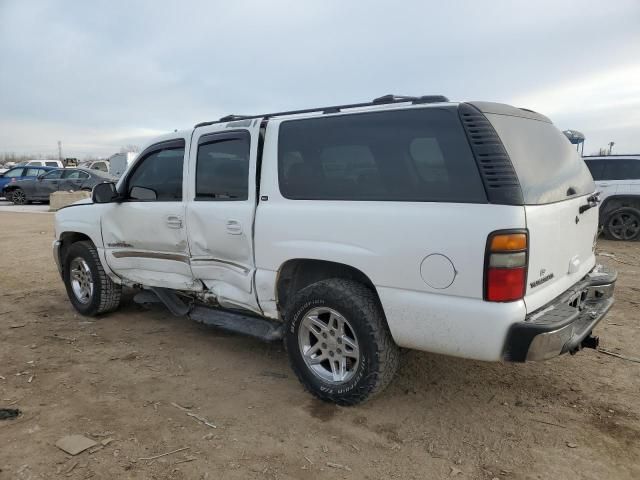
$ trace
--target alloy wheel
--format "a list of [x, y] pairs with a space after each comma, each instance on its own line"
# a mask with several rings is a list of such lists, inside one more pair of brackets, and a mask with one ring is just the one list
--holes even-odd
[[303, 358], [310, 371], [322, 380], [330, 383], [341, 384], [350, 381], [356, 373], [359, 365], [360, 350], [358, 341], [354, 330], [346, 318], [338, 312], [330, 308], [320, 307], [308, 311], [300, 323], [298, 335], [298, 345]]
[[72, 290], [76, 298], [80, 303], [85, 304], [89, 303], [92, 298], [94, 290], [94, 284], [92, 275], [89, 267], [86, 261], [82, 257], [77, 257], [72, 260], [70, 264], [70, 277]]
[[619, 240], [630, 240], [635, 238], [640, 232], [640, 220], [637, 215], [627, 211], [624, 211], [613, 214], [610, 219], [608, 227], [610, 232], [613, 237]]
[[11, 194], [11, 200], [14, 204], [19, 205], [24, 205], [26, 202], [26, 196], [23, 190], [19, 189], [15, 189]]

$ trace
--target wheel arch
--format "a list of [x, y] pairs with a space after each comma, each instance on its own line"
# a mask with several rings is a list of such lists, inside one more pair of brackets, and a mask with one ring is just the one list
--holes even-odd
[[331, 278], [341, 278], [355, 281], [364, 285], [374, 293], [382, 309], [382, 305], [376, 288], [369, 276], [360, 270], [348, 264], [326, 260], [303, 258], [296, 258], [285, 261], [278, 270], [275, 289], [275, 296], [279, 310], [283, 310], [296, 292], [314, 283]]
[[614, 195], [606, 198], [605, 199], [600, 207], [600, 223], [603, 224], [607, 216], [617, 209], [627, 207], [638, 209], [640, 210], [640, 195]]
[[68, 250], [71, 245], [78, 242], [83, 241], [90, 241], [95, 247], [95, 243], [87, 234], [79, 232], [73, 231], [65, 231], [60, 234], [59, 238], [60, 244], [58, 252], [60, 265], [64, 265], [64, 261]]

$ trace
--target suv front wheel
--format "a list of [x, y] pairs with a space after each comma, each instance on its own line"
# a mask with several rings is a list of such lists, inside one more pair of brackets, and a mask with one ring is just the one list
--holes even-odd
[[115, 310], [119, 307], [121, 295], [121, 286], [113, 282], [104, 271], [95, 247], [90, 241], [82, 241], [71, 244], [63, 260], [63, 277], [68, 296], [75, 309], [82, 315], [92, 316]]
[[315, 283], [299, 291], [292, 300], [285, 313], [286, 325], [285, 343], [292, 368], [305, 388], [322, 400], [344, 405], [353, 405], [361, 402], [383, 390], [394, 377], [399, 361], [399, 349], [392, 338], [378, 300], [370, 289], [359, 283], [342, 279], [330, 279]]

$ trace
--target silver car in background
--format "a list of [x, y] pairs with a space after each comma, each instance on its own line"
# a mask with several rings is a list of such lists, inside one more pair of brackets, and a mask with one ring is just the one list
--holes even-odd
[[5, 188], [6, 197], [16, 204], [20, 205], [34, 201], [49, 201], [50, 194], [59, 191], [86, 191], [90, 192], [96, 184], [116, 181], [117, 178], [105, 172], [98, 170], [82, 168], [61, 168], [49, 172], [34, 179], [29, 179], [19, 180]]

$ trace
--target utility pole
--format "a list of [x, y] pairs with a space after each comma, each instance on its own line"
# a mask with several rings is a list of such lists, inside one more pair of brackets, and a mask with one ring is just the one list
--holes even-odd
[[59, 161], [62, 161], [62, 144], [60, 140], [56, 143], [58, 143], [58, 156]]
[[611, 155], [612, 153], [612, 149], [615, 144], [615, 142], [611, 141], [613, 142], [609, 142], [609, 148], [608, 155]]

